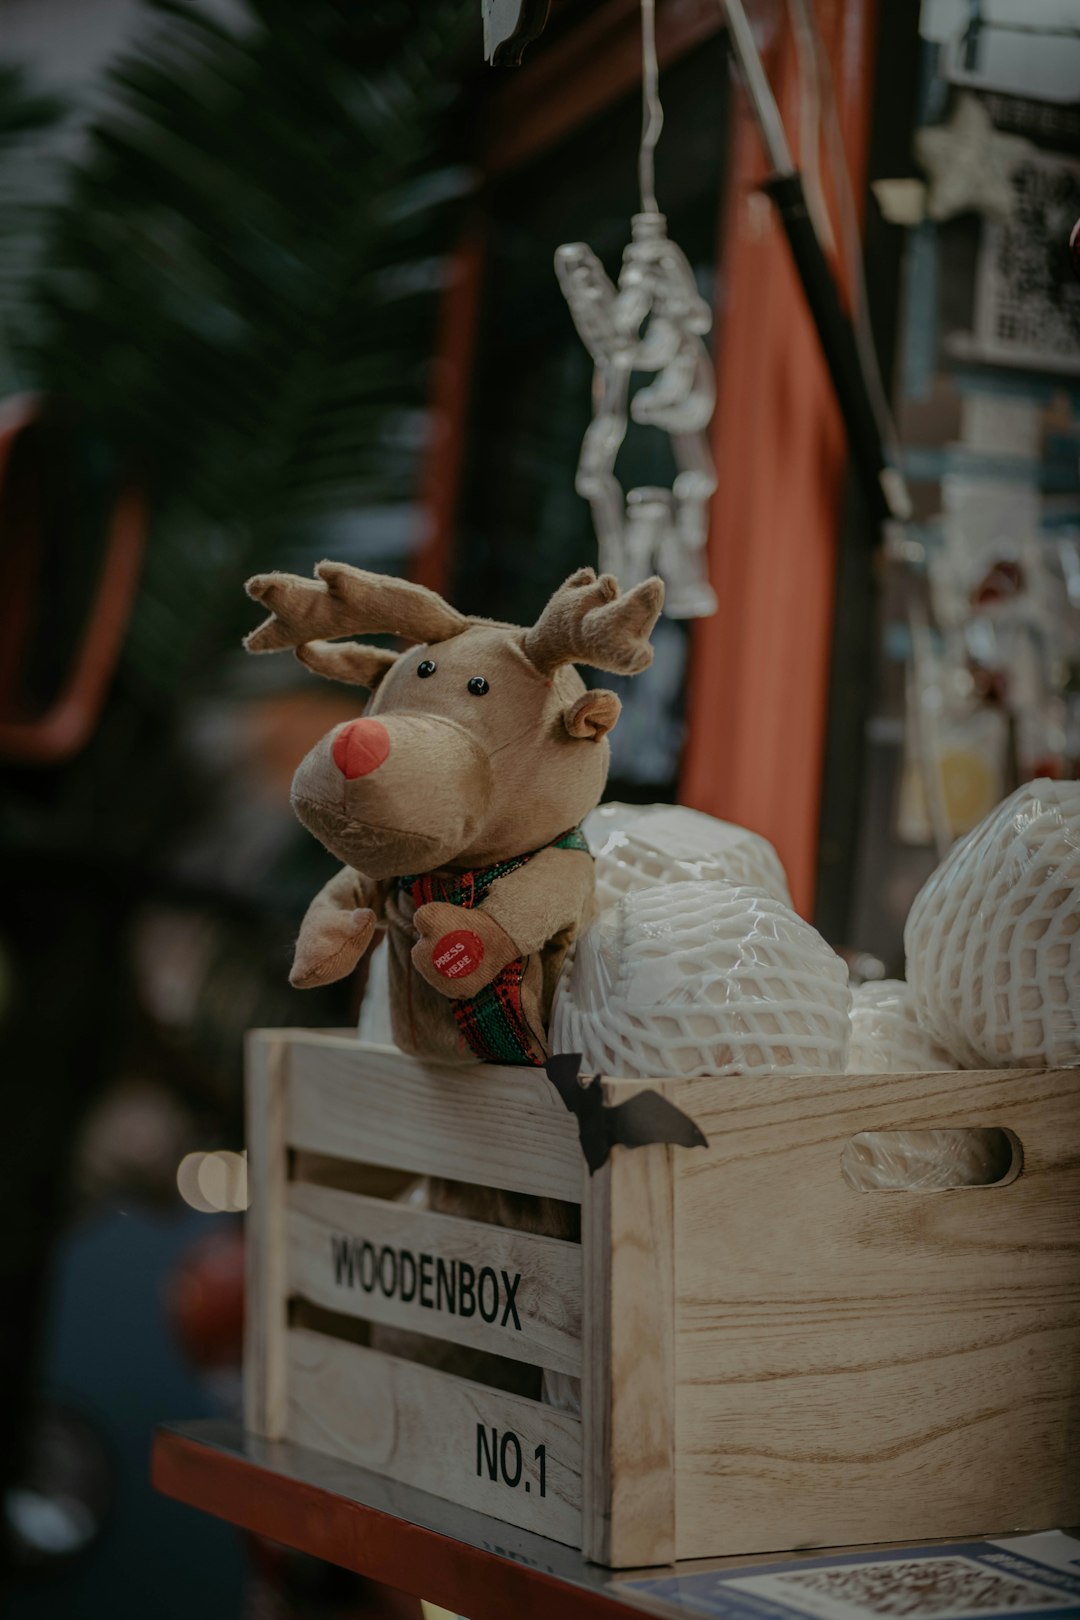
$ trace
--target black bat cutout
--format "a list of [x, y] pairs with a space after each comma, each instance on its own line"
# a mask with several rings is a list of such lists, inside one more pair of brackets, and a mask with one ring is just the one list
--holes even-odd
[[546, 1062], [545, 1071], [567, 1109], [577, 1118], [582, 1149], [591, 1175], [605, 1163], [613, 1146], [621, 1145], [632, 1148], [654, 1143], [670, 1143], [687, 1147], [708, 1145], [707, 1138], [690, 1117], [654, 1090], [640, 1092], [623, 1102], [610, 1106], [604, 1104], [601, 1076], [596, 1074], [586, 1085], [579, 1080], [582, 1063], [581, 1054], [556, 1054]]

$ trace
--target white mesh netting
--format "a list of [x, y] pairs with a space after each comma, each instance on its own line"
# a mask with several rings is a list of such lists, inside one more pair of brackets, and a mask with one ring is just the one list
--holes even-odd
[[382, 939], [374, 947], [369, 959], [368, 974], [361, 1004], [357, 1034], [359, 1039], [367, 1043], [386, 1046], [395, 1046], [390, 1007], [389, 969], [390, 950], [386, 940]]
[[1052, 1066], [1080, 1063], [1080, 783], [1039, 780], [1024, 785], [955, 846], [917, 895], [904, 930], [908, 977], [922, 1027], [955, 1054], [963, 1067]]
[[786, 905], [792, 905], [785, 875], [775, 850], [767, 840], [743, 828], [687, 808], [665, 804], [640, 806], [612, 803], [599, 806], [587, 816], [582, 826], [596, 861], [597, 905], [603, 911], [626, 893], [662, 883], [696, 880], [721, 880], [761, 889]]
[[955, 1071], [959, 1066], [947, 1049], [936, 1042], [918, 1023], [912, 990], [903, 980], [871, 981], [855, 988], [852, 996], [851, 1033], [846, 1072], [860, 1074]]
[[551, 1050], [581, 1053], [586, 1067], [614, 1076], [638, 1078], [759, 1072], [787, 1068], [809, 1073], [843, 1072], [848, 1044], [850, 996], [846, 966], [811, 926], [762, 889], [716, 882], [676, 882], [628, 893], [602, 915], [579, 941], [574, 961], [559, 983], [552, 1020]]

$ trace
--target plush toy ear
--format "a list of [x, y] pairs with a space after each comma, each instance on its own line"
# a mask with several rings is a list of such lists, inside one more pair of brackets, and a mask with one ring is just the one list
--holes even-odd
[[563, 715], [565, 727], [572, 737], [599, 740], [615, 726], [621, 711], [621, 702], [616, 694], [606, 689], [586, 691]]
[[313, 641], [295, 647], [296, 656], [306, 667], [333, 680], [362, 686], [374, 691], [400, 655], [392, 651], [358, 643], [335, 643], [327, 641]]

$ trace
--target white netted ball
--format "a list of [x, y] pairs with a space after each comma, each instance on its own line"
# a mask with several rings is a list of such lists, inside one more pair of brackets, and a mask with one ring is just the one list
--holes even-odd
[[1080, 783], [1039, 780], [1024, 785], [954, 847], [917, 895], [905, 929], [907, 973], [920, 1023], [966, 1067], [1054, 1066], [1080, 1063]]
[[588, 815], [582, 825], [596, 862], [597, 904], [602, 911], [622, 895], [654, 884], [696, 880], [723, 881], [759, 888], [790, 907], [791, 901], [784, 870], [772, 845], [764, 838], [744, 828], [682, 806], [663, 804], [640, 806], [613, 803], [601, 805]]
[[919, 1025], [911, 987], [901, 980], [880, 980], [862, 984], [852, 991], [851, 1036], [846, 1072], [860, 1074], [916, 1073], [956, 1070], [959, 1066], [946, 1048], [938, 1043]]
[[638, 1078], [745, 1073], [789, 1069], [810, 1073], [843, 1072], [848, 1044], [850, 996], [846, 966], [811, 926], [772, 896], [757, 888], [717, 882], [678, 882], [630, 892], [600, 916], [579, 941], [574, 961], [559, 983], [552, 1020], [552, 1051], [581, 1053], [586, 1067], [612, 1076]]

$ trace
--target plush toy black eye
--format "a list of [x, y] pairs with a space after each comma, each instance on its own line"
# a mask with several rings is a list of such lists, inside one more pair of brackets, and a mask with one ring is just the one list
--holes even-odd
[[474, 676], [468, 682], [468, 689], [471, 694], [476, 695], [485, 695], [489, 690], [489, 683], [483, 676]]
[[430, 660], [423, 660], [417, 667], [416, 674], [421, 678], [427, 678], [433, 675], [436, 671], [436, 664]]

